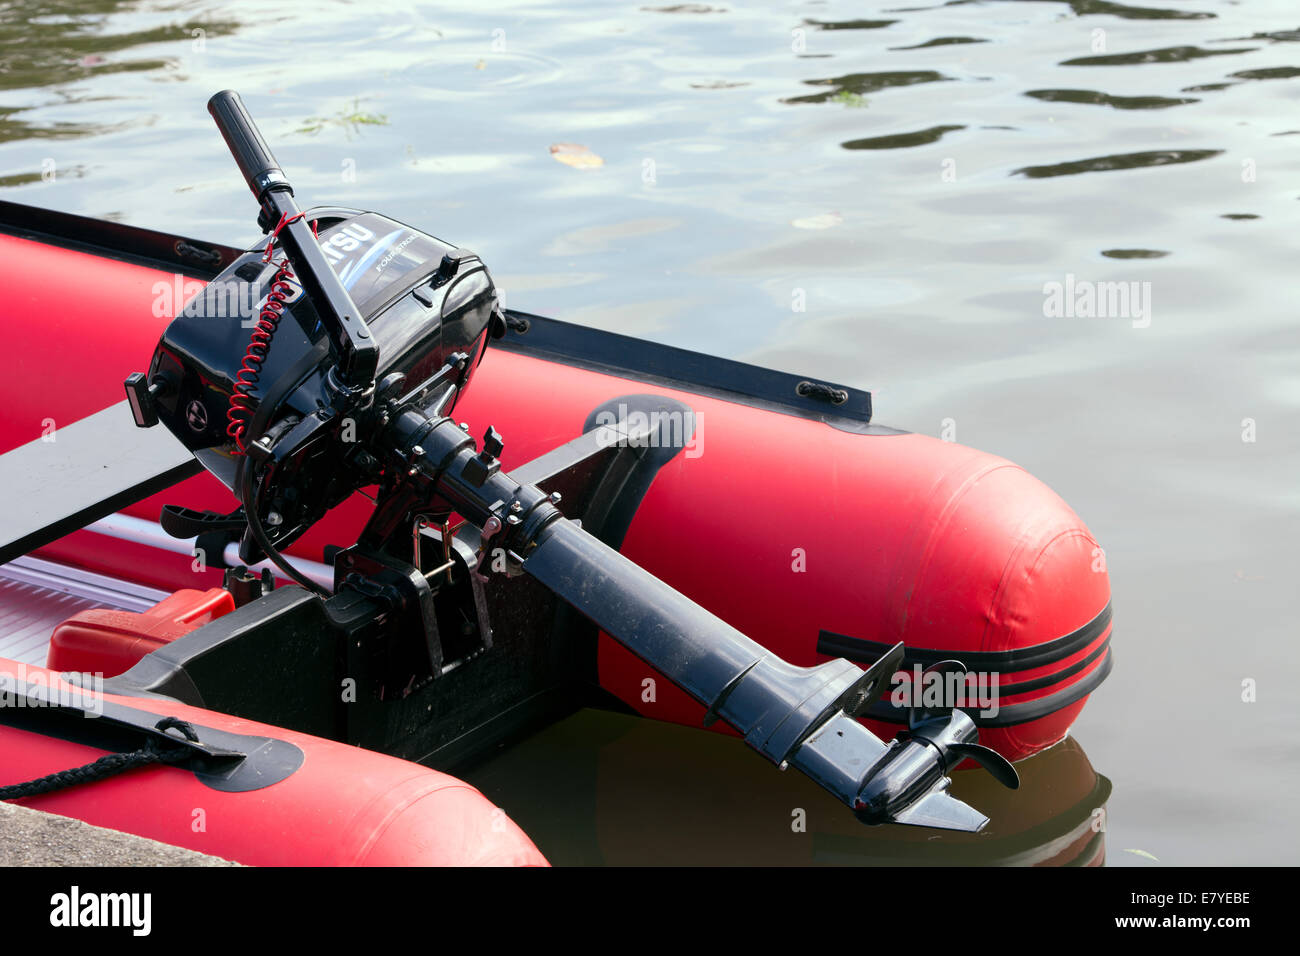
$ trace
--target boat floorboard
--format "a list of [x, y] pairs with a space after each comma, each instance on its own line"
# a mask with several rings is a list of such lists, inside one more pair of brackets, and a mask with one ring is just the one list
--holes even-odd
[[25, 557], [0, 566], [0, 656], [27, 665], [44, 666], [52, 633], [58, 624], [80, 611], [101, 608], [139, 612], [152, 606], [167, 596], [165, 592], [44, 560]]

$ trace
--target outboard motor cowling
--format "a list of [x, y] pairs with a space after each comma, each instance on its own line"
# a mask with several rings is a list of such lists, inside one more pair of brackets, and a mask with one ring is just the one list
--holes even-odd
[[[232, 426], [232, 402], [249, 442], [295, 416], [300, 419], [329, 404], [329, 370], [339, 362], [331, 339], [311, 299], [295, 276], [285, 279], [279, 291], [283, 303], [278, 320], [256, 360], [249, 364], [260, 320], [279, 274], [279, 262], [266, 260], [266, 240], [234, 262], [186, 305], [163, 335], [149, 368], [157, 416], [196, 456], [206, 469], [239, 495], [240, 470], [246, 461]], [[412, 387], [431, 378], [457, 352], [470, 357], [453, 403], [483, 354], [489, 329], [501, 321], [491, 274], [477, 255], [376, 213], [330, 207], [307, 210], [303, 217], [314, 226], [324, 256], [356, 304], [378, 348], [377, 383], [401, 381]], [[318, 487], [313, 494], [294, 496], [313, 513], [338, 503], [357, 486], [339, 450], [347, 451], [347, 441], [322, 446], [310, 469]], [[277, 501], [278, 545], [294, 538], [293, 528], [309, 526], [319, 514], [294, 514], [294, 502]], [[240, 378], [251, 385], [243, 402], [238, 399]], [[321, 480], [338, 487], [319, 488]]]

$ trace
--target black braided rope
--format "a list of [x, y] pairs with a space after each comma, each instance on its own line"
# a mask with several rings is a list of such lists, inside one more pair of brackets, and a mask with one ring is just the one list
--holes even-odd
[[808, 381], [801, 381], [796, 388], [796, 393], [804, 397], [809, 397], [839, 405], [844, 404], [849, 398], [849, 392], [823, 383]]
[[[108, 754], [87, 765], [57, 772], [28, 782], [0, 787], [0, 800], [11, 800], [45, 794], [77, 785], [96, 782], [136, 768], [157, 763], [171, 764], [184, 759], [190, 754], [189, 749], [178, 745], [167, 745], [152, 736], [141, 749], [131, 752]], [[165, 717], [154, 726], [158, 730], [177, 729], [190, 741], [198, 741], [197, 734], [189, 723], [174, 717]]]

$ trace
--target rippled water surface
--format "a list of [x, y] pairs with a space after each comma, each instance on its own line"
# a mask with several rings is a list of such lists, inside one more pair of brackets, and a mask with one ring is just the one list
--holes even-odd
[[[948, 419], [957, 440], [1017, 460], [1063, 495], [1105, 544], [1114, 593], [1116, 671], [1090, 701], [1067, 744], [1024, 765], [1037, 813], [1058, 829], [1017, 836], [1006, 812], [982, 838], [893, 836], [856, 829], [804, 783], [774, 772], [729, 740], [608, 715], [582, 714], [511, 750], [470, 776], [526, 827], [555, 862], [884, 862], [923, 859], [1087, 862], [1100, 858], [1087, 810], [1107, 801], [1105, 857], [1109, 864], [1299, 862], [1293, 804], [1300, 781], [1297, 626], [1300, 529], [1296, 277], [1300, 254], [1300, 9], [1293, 0], [979, 2], [624, 4], [593, 2], [440, 5], [270, 2], [10, 3], [0, 7], [0, 197], [243, 245], [251, 238], [252, 204], [203, 106], [213, 90], [239, 88], [302, 195], [382, 210], [484, 254], [515, 307], [873, 389], [878, 421], [937, 435]], [[1069, 281], [1150, 283], [1141, 315], [1089, 318], [1045, 315], [1044, 285]], [[586, 146], [588, 169], [556, 161], [551, 145]], [[790, 805], [810, 807], [810, 834], [790, 835]], [[1257, 701], [1241, 701], [1244, 679], [1257, 681]], [[973, 801], [982, 783], [958, 780]]]

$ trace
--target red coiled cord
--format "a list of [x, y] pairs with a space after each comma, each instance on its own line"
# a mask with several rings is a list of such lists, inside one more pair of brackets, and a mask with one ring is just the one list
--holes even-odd
[[[287, 298], [293, 291], [290, 281], [295, 277], [286, 258], [281, 260], [270, 284], [267, 297], [261, 308], [258, 321], [251, 335], [240, 369], [233, 387], [230, 404], [227, 413], [228, 425], [226, 433], [235, 443], [238, 454], [244, 454], [246, 429], [255, 409], [254, 393], [260, 377], [261, 367], [270, 349], [272, 340], [282, 317]], [[270, 262], [279, 232], [287, 225], [305, 214], [301, 213], [294, 217], [283, 216], [269, 237], [263, 261]], [[313, 220], [312, 227], [315, 235], [316, 224]]]

